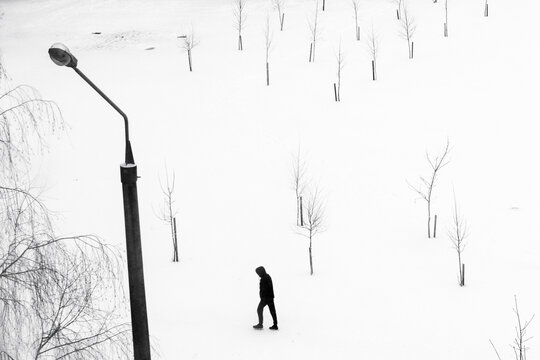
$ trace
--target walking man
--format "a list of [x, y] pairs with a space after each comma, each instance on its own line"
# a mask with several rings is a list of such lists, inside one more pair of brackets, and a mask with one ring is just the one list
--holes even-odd
[[258, 306], [257, 311], [259, 321], [258, 324], [253, 326], [254, 329], [263, 329], [263, 311], [264, 307], [268, 305], [271, 315], [273, 319], [273, 325], [269, 328], [273, 330], [278, 330], [277, 317], [274, 302], [274, 294], [272, 280], [270, 276], [265, 271], [264, 267], [260, 266], [261, 267], [256, 268], [256, 272], [260, 277], [260, 289], [259, 293], [260, 297], [260, 302]]

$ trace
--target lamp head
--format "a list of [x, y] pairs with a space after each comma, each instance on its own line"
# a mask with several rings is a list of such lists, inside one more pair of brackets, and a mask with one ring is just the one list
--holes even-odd
[[77, 59], [69, 50], [64, 44], [59, 43], [55, 43], [49, 48], [48, 52], [51, 59], [54, 63], [60, 66], [66, 66], [74, 68], [77, 66]]

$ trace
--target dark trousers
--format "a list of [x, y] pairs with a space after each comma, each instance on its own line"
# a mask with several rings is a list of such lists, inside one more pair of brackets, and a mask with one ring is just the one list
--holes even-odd
[[259, 320], [259, 324], [263, 325], [263, 311], [264, 307], [268, 305], [271, 315], [273, 319], [274, 325], [277, 325], [277, 317], [274, 302], [275, 301], [271, 298], [261, 298], [260, 302], [257, 308], [257, 312]]

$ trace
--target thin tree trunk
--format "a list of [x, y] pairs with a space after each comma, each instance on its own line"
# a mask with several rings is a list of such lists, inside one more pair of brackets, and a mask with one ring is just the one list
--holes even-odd
[[323, 11], [325, 11], [325, 0], [323, 0], [322, 12]]
[[238, 42], [238, 50], [242, 51], [243, 49], [242, 37], [243, 36], [239, 35]]
[[300, 198], [297, 194], [297, 226], [300, 226]]
[[269, 86], [269, 64], [270, 63], [266, 62], [266, 74], [267, 82], [267, 86]]
[[372, 77], [374, 82], [376, 79], [376, 73], [375, 62], [376, 61], [372, 60]]
[[356, 40], [359, 41], [360, 39], [360, 28], [361, 27], [357, 26], [356, 35]]
[[400, 20], [400, 14], [399, 9], [396, 9], [397, 20]]
[[434, 224], [433, 237], [436, 238], [437, 222], [437, 215], [435, 215], [434, 218]]
[[300, 226], [304, 227], [303, 212], [303, 206], [302, 201], [302, 197], [301, 195], [299, 199], [300, 201]]
[[284, 18], [285, 14], [283, 12], [282, 14], [280, 24], [280, 31], [283, 31], [284, 22]]
[[488, 4], [486, 1], [484, 15], [486, 17], [488, 17], [489, 10], [488, 9]]
[[188, 59], [190, 72], [192, 72], [192, 63], [191, 54], [191, 50], [188, 50]]
[[333, 84], [334, 92], [335, 102], [338, 102], [338, 98], [336, 86], [336, 83]]
[[461, 286], [465, 286], [465, 264], [462, 264], [461, 281]]
[[458, 262], [459, 270], [460, 282], [460, 286], [464, 286], [462, 285], [463, 279], [463, 269], [461, 259], [461, 250], [458, 249]]
[[310, 275], [313, 275], [314, 272], [313, 269], [312, 250], [312, 245], [311, 234], [310, 236], [310, 241], [309, 252], [310, 268]]
[[[428, 238], [431, 238], [431, 197], [432, 186], [428, 190], [428, 195], [426, 200], [427, 202], [428, 224]], [[432, 182], [431, 184], [433, 184], [433, 179]]]
[[174, 224], [175, 222], [175, 218], [169, 218], [171, 219], [170, 223], [171, 229], [171, 234], [173, 249], [173, 258], [172, 260], [174, 263], [175, 259], [175, 253], [176, 243], [175, 232], [175, 228]]
[[312, 62], [312, 55], [313, 47], [313, 43], [310, 43], [310, 51], [309, 58], [309, 62]]
[[178, 246], [177, 231], [176, 218], [173, 218], [174, 239], [174, 247], [173, 262], [178, 262]]

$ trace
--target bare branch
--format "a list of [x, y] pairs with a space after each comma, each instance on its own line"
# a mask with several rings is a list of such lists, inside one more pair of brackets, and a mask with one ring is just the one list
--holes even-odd
[[187, 51], [190, 51], [200, 43], [199, 39], [196, 37], [195, 32], [193, 28], [193, 26], [192, 25], [189, 31], [188, 31], [183, 39], [184, 40], [183, 44], [183, 48]]
[[0, 176], [8, 176], [14, 181], [18, 172], [14, 170], [27, 166], [31, 155], [43, 151], [46, 146], [45, 136], [49, 135], [64, 129], [64, 125], [59, 108], [55, 103], [49, 100], [43, 100], [37, 90], [27, 85], [20, 85], [12, 89], [3, 92], [0, 87], [0, 165], [4, 170]]
[[489, 341], [491, 344], [499, 360], [502, 360], [499, 354], [492, 341], [491, 342], [491, 338]]

